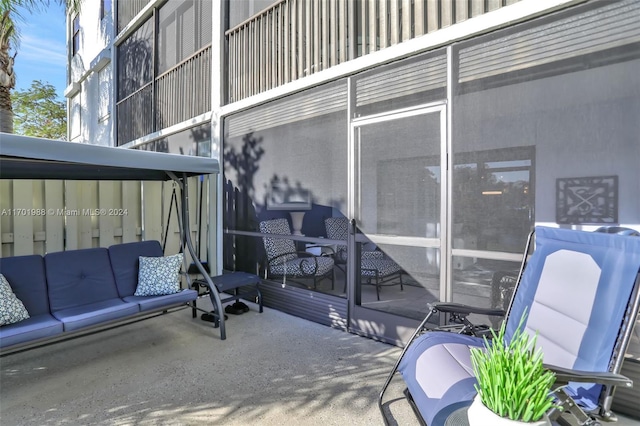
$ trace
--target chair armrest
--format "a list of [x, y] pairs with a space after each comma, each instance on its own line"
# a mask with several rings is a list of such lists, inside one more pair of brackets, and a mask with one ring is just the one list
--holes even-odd
[[624, 375], [607, 372], [594, 372], [579, 370], [569, 369], [551, 365], [544, 364], [544, 367], [555, 373], [556, 377], [556, 383], [560, 385], [566, 384], [570, 382], [578, 382], [595, 383], [604, 385], [621, 386], [630, 388], [633, 387], [633, 381]]
[[430, 304], [430, 308], [441, 312], [448, 313], [455, 313], [464, 315], [473, 314], [471, 313], [477, 314], [495, 316], [505, 316], [506, 312], [500, 309], [483, 308], [460, 304], [454, 303], [437, 302]]

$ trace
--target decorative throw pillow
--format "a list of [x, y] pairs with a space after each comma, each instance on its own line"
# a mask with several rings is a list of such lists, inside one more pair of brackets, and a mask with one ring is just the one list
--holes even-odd
[[0, 273], [0, 326], [11, 324], [30, 318], [30, 317], [24, 305], [15, 295], [10, 285], [4, 276]]
[[180, 291], [179, 278], [179, 272], [182, 262], [182, 253], [165, 257], [149, 257], [139, 256], [139, 267], [138, 284], [134, 296], [155, 296], [173, 294]]

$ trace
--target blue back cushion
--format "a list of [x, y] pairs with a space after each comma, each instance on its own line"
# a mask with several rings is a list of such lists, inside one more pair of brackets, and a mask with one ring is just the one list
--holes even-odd
[[112, 246], [108, 249], [115, 280], [120, 297], [132, 296], [136, 289], [138, 281], [139, 261], [139, 256], [152, 257], [163, 257], [163, 251], [159, 242], [154, 240], [149, 241], [135, 242], [116, 245]]
[[51, 308], [52, 312], [102, 301], [119, 297], [112, 272], [107, 248], [94, 248], [53, 253], [44, 256]]
[[[507, 335], [512, 335], [525, 308], [530, 312], [526, 328], [540, 333], [538, 340], [544, 347], [545, 361], [563, 367], [594, 371], [608, 371], [609, 363], [640, 266], [640, 238], [635, 237], [561, 229], [536, 227], [536, 250], [529, 260], [510, 313], [507, 325]], [[565, 358], [569, 365], [549, 358]], [[556, 334], [561, 332], [572, 339], [560, 338]]]
[[[529, 260], [514, 300], [507, 324], [507, 335], [512, 336], [525, 309], [529, 312], [525, 329], [531, 334], [538, 332], [537, 345], [543, 349], [545, 363], [580, 370], [603, 372], [609, 371], [610, 361], [614, 352], [621, 325], [640, 267], [640, 238], [637, 237], [559, 229], [536, 227], [536, 249]], [[588, 408], [594, 408], [600, 392], [600, 387], [589, 384], [571, 384], [568, 391], [575, 394], [579, 403]]]
[[49, 305], [43, 257], [39, 255], [27, 255], [14, 257], [0, 258], [0, 271], [5, 277], [9, 283], [17, 297], [22, 301], [30, 316], [34, 316], [49, 313]]

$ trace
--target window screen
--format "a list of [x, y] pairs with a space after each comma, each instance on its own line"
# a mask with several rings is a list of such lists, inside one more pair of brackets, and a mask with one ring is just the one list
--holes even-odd
[[168, 1], [159, 11], [158, 47], [158, 69], [159, 75], [170, 69], [202, 48], [211, 43], [212, 31], [212, 1], [197, 1], [189, 0], [187, 1]]
[[118, 100], [122, 100], [152, 81], [153, 71], [153, 20], [151, 19], [146, 22], [119, 46], [117, 51], [118, 59]]

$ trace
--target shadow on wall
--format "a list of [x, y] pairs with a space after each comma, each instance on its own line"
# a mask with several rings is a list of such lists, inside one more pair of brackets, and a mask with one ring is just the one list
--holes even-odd
[[[255, 194], [255, 187], [254, 183], [255, 175], [259, 169], [259, 163], [265, 151], [261, 146], [263, 140], [254, 136], [253, 133], [247, 133], [242, 140], [242, 147], [240, 152], [236, 151], [234, 147], [226, 145], [223, 154], [223, 164], [225, 176], [235, 175], [235, 182], [230, 179], [225, 179], [224, 192], [224, 206], [223, 225], [224, 229], [251, 231], [257, 229], [258, 225], [256, 209], [252, 201]], [[256, 260], [261, 257], [257, 251], [255, 242], [252, 238], [223, 234], [223, 268], [229, 270], [255, 272]]]
[[144, 33], [151, 29], [145, 24], [117, 47], [118, 65], [117, 73], [118, 77], [116, 106], [117, 122], [117, 140], [119, 145], [126, 143], [154, 132], [153, 100], [152, 83], [153, 52], [151, 44], [148, 40], [149, 35]]
[[291, 212], [305, 212], [300, 231], [304, 236], [313, 237], [326, 237], [326, 232], [324, 224], [324, 219], [332, 216], [333, 207], [316, 203], [317, 199], [310, 190], [303, 187], [302, 183], [299, 180], [292, 184], [287, 177], [274, 174], [270, 180], [269, 184], [264, 185], [267, 194], [277, 188], [279, 194], [283, 200], [282, 206], [274, 205], [270, 205], [269, 196], [265, 195], [261, 208], [257, 216], [258, 222], [279, 218], [286, 218], [292, 230], [296, 228], [292, 222]]
[[[271, 189], [277, 186], [279, 192], [286, 200], [297, 194], [305, 194], [304, 208], [293, 206], [289, 209], [285, 206], [273, 207], [266, 194], [261, 201], [256, 198], [256, 175], [260, 167], [260, 161], [265, 154], [262, 137], [257, 137], [251, 132], [242, 137], [242, 145], [239, 151], [228, 145], [224, 148], [223, 160], [225, 176], [224, 195], [224, 209], [223, 227], [230, 230], [254, 232], [258, 231], [260, 221], [278, 218], [285, 218], [289, 221], [290, 229], [294, 229], [291, 219], [290, 211], [305, 211], [301, 230], [304, 235], [310, 237], [326, 237], [324, 219], [334, 216], [338, 206], [344, 205], [344, 199], [329, 200], [329, 205], [319, 204], [316, 196], [299, 181], [291, 182], [287, 176], [274, 173], [270, 180], [261, 184], [269, 195]], [[223, 239], [223, 264], [225, 269], [246, 271], [256, 273], [256, 266], [265, 257], [261, 238], [224, 234]]]

